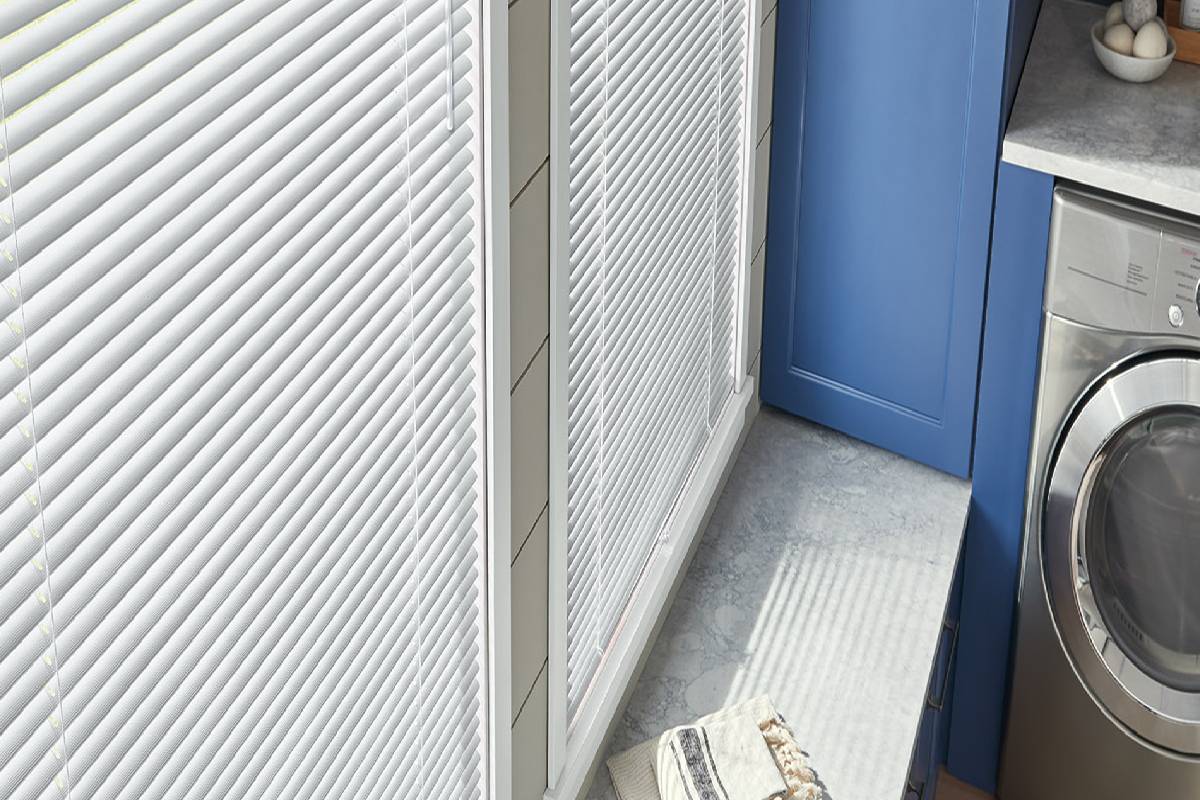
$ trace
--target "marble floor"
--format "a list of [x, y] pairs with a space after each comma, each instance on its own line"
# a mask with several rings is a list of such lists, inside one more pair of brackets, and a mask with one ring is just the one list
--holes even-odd
[[[831, 800], [897, 800], [902, 792], [969, 499], [969, 484], [830, 431], [765, 408], [756, 420], [608, 749], [612, 754], [731, 703], [767, 692], [795, 730]], [[606, 768], [601, 764], [588, 795], [589, 800], [616, 800]]]

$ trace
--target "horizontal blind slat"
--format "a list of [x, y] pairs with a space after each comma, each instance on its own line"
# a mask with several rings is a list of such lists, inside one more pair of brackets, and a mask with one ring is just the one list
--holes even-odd
[[[152, 132], [115, 126], [77, 151], [82, 167], [77, 169], [68, 157], [26, 186], [16, 184], [13, 196], [15, 216], [21, 226], [20, 248], [23, 262], [33, 262], [41, 251], [69, 232], [70, 236], [60, 245], [66, 255], [83, 254], [104, 239], [104, 235], [125, 223], [133, 213], [146, 209], [161, 219], [180, 210], [180, 206], [149, 207], [164, 188], [190, 182], [188, 196], [197, 198], [216, 177], [237, 166], [291, 122], [300, 121], [303, 127], [316, 128], [322, 117], [306, 113], [323, 95], [329, 105], [349, 98], [326, 95], [344, 77], [353, 73], [359, 80], [344, 89], [352, 96], [372, 75], [370, 59], [355, 58], [356, 48], [348, 46], [358, 31], [347, 25], [333, 30], [325, 42], [326, 48], [313, 53], [313, 58], [299, 58], [317, 36], [284, 38], [266, 53], [274, 57], [252, 63], [257, 79], [224, 80], [191, 106], [161, 122]], [[375, 28], [374, 47], [380, 47], [395, 33], [386, 26]], [[374, 61], [380, 71], [387, 68], [386, 49]], [[10, 156], [15, 165], [21, 164], [20, 150]], [[34, 284], [27, 294], [34, 295], [41, 284]], [[53, 206], [54, 214], [41, 214]]]
[[[0, 714], [4, 734], [21, 726], [20, 755], [0, 766], [0, 784], [32, 799], [68, 789], [90, 798], [152, 797], [360, 796], [360, 777], [370, 795], [422, 796], [445, 786], [461, 797], [483, 797], [486, 776], [482, 366], [481, 21], [473, 0], [257, 0], [201, 2], [82, 0], [42, 10], [16, 0], [0, 9], [3, 80], [6, 184], [0, 190], [0, 476], [0, 697], [22, 706]], [[46, 611], [39, 597], [53, 596], [62, 717], [45, 715], [45, 694], [35, 678]], [[60, 729], [70, 731], [71, 787], [54, 760]], [[407, 696], [405, 734], [394, 737], [392, 700]], [[49, 556], [46, 579], [34, 580], [39, 546]]]
[[[187, 4], [187, 0], [141, 0], [124, 6], [120, 11], [65, 40], [52, 49], [42, 50], [34, 37], [16, 36], [0, 39], [0, 62], [8, 65], [5, 93], [5, 103], [14, 112], [54, 87], [72, 77], [100, 58], [153, 26], [156, 49], [161, 53], [178, 42], [170, 36], [167, 26], [156, 24]], [[229, 7], [229, 0], [220, 0], [206, 5], [209, 20]], [[33, 64], [23, 59], [23, 52], [39, 56]]]
[[[217, 425], [239, 407], [241, 398], [229, 392], [235, 387], [249, 381], [263, 381], [270, 375], [289, 383], [293, 373], [275, 371], [287, 358], [299, 370], [305, 350], [296, 351], [291, 341], [266, 339], [288, 325], [309, 318], [315, 324], [341, 298], [322, 284], [313, 264], [313, 271], [298, 269], [285, 273], [289, 279], [258, 301], [251, 296], [205, 321], [207, 329], [218, 336], [216, 348], [204, 347], [205, 341], [186, 340], [192, 347], [158, 365], [166, 368], [150, 372], [159, 382], [148, 414], [142, 397], [116, 395], [118, 404], [110, 408], [105, 401], [102, 419], [109, 421], [108, 429], [88, 429], [82, 440], [66, 427], [68, 442], [97, 440], [135, 480], [142, 478], [138, 468], [162, 468], [154, 449], [161, 451], [174, 431], [197, 438], [189, 424]], [[51, 484], [63, 487], [58, 506], [46, 509], [49, 521], [60, 529], [81, 509], [90, 509], [77, 523], [90, 529], [127, 494], [128, 484], [113, 489], [109, 495], [94, 492], [89, 475], [104, 475], [106, 465], [103, 459], [87, 458], [78, 460], [79, 473], [68, 461], [61, 478], [55, 476], [56, 461], [46, 465]], [[349, 270], [332, 285], [352, 284], [358, 273]], [[136, 420], [144, 434], [117, 436]], [[378, 230], [367, 227], [357, 232], [368, 242]], [[50, 547], [58, 547], [57, 534], [51, 534]], [[314, 262], [327, 254], [314, 250]], [[151, 450], [141, 448], [142, 441], [151, 444]], [[260, 389], [259, 397], [271, 397]], [[178, 415], [184, 410], [187, 420]]]
[[129, 4], [129, 0], [56, 0], [49, 3], [41, 2], [36, 10], [21, 2], [14, 3], [14, 8], [0, 16], [0, 28], [6, 41], [4, 68], [7, 75], [17, 71], [22, 66], [44, 54], [54, 51], [58, 46], [92, 26], [105, 17], [120, 11]]
[[[170, 220], [143, 243], [122, 244], [119, 237], [112, 237], [86, 257], [87, 270], [63, 272], [50, 288], [29, 302], [30, 333], [27, 341], [36, 369], [54, 388], [79, 371], [101, 346], [117, 337], [105, 334], [134, 324], [153, 331], [151, 323], [137, 316], [156, 303], [164, 314], [176, 313], [206, 285], [205, 272], [227, 281], [226, 269], [247, 251], [261, 251], [263, 239], [274, 239], [277, 248], [288, 239], [282, 232], [298, 230], [324, 208], [337, 181], [362, 168], [364, 153], [382, 148], [380, 127], [392, 112], [385, 104], [370, 108], [370, 96], [363, 95], [364, 103], [350, 105], [351, 114], [361, 116], [344, 135], [335, 118], [308, 138], [304, 145], [260, 175], [256, 169], [232, 181], [228, 177], [189, 207], [191, 214]], [[104, 306], [99, 315], [58, 313], [85, 291]], [[162, 306], [162, 295], [173, 295], [174, 312]], [[131, 355], [128, 350], [111, 356], [122, 363]], [[205, 271], [189, 272], [203, 259], [208, 262]], [[306, 179], [326, 175], [334, 180], [309, 183]], [[128, 346], [139, 340], [132, 335], [120, 338]], [[84, 325], [96, 335], [79, 337]], [[177, 271], [187, 276], [177, 283]], [[367, 151], [359, 146], [372, 141]], [[158, 253], [170, 252], [165, 261]], [[60, 352], [69, 341], [73, 347]]]
[[568, 713], [572, 718], [578, 711], [648, 559], [684, 485], [711, 434], [714, 409], [732, 387], [742, 156], [747, 147], [739, 124], [744, 106], [745, 15], [738, 0], [675, 0], [657, 5], [618, 0], [572, 0], [568, 76], [568, 398], [567, 423]]
[[[242, 2], [204, 25], [203, 10], [191, 6], [167, 21], [169, 29], [152, 36], [140, 36], [87, 68], [86, 79], [67, 80], [56, 85], [53, 91], [38, 98], [7, 121], [8, 152], [24, 154], [11, 166], [18, 185], [37, 175], [114, 124], [127, 118], [146, 124], [169, 118], [173, 112], [185, 107], [253, 58], [263, 58], [263, 50], [283, 37], [286, 41], [275, 48], [277, 53], [287, 46], [287, 32], [296, 25], [286, 12], [276, 12], [287, 0], [256, 0], [252, 3]], [[156, 50], [160, 35], [170, 38], [182, 37], [179, 43], [160, 53]], [[303, 11], [313, 14], [328, 0], [309, 0]], [[215, 53], [225, 54], [213, 62]]]
[[[659, 455], [664, 452], [677, 459], [681, 458], [679, 447], [667, 447], [652, 437], [667, 433], [672, 427], [666, 423], [675, 422], [675, 437], [685, 435], [689, 430], [698, 433], [704, 426], [678, 419], [677, 409], [689, 407], [684, 397], [670, 396], [661, 404], [646, 403], [641, 411], [632, 414], [631, 424], [649, 433], [650, 441], [638, 445], [632, 459], [614, 459], [628, 463], [613, 470], [627, 470], [632, 479], [622, 486], [620, 495], [611, 499], [607, 522], [616, 530], [625, 530], [627, 526], [637, 524], [636, 514], [645, 506], [661, 507], [661, 492], [666, 491], [669, 500], [672, 496], [670, 489], [673, 479], [678, 480], [680, 470], [691, 462], [685, 455], [672, 470]], [[623, 584], [628, 588], [640, 561], [625, 554], [636, 551], [645, 555], [653, 546], [653, 540], [632, 536], [622, 538], [610, 551], [612, 555], [606, 575], [622, 577]], [[685, 334], [662, 372], [668, 379], [660, 382], [670, 387], [684, 369], [688, 338]], [[616, 612], [623, 608], [622, 594], [614, 589], [597, 594], [599, 602], [591, 613], [585, 611], [580, 619], [584, 621], [599, 614], [609, 617], [615, 609], [609, 604], [616, 603]], [[701, 328], [694, 320], [690, 330], [693, 348]], [[697, 386], [692, 386], [692, 393], [698, 397]], [[645, 396], [654, 397], [656, 392], [647, 392]], [[664, 391], [659, 385], [654, 391]]]

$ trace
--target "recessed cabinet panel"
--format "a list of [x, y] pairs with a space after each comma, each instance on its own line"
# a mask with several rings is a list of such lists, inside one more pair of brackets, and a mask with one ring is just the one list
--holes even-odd
[[999, 117], [1007, 11], [982, 2], [908, 4], [903, 13], [884, 13], [874, 0], [815, 0], [780, 6], [765, 316], [763, 397], [768, 402], [961, 475], [968, 471]]

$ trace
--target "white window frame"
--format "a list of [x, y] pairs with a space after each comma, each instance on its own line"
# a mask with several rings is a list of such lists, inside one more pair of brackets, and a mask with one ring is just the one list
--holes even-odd
[[747, 379], [750, 365], [749, 318], [749, 283], [752, 255], [756, 131], [762, 0], [747, 0], [747, 64], [743, 118], [743, 203], [739, 231], [734, 393], [713, 430], [712, 439], [691, 473], [659, 543], [645, 569], [600, 670], [577, 714], [587, 723], [570, 730], [567, 683], [567, 406], [569, 283], [568, 187], [570, 27], [568, 0], [551, 1], [550, 218], [550, 280], [549, 627], [547, 785], [545, 800], [577, 800], [587, 788], [620, 710], [639, 673], [641, 663], [666, 612], [757, 405], [755, 384]]
[[512, 800], [512, 696], [511, 523], [510, 266], [508, 83], [508, 0], [481, 0], [482, 125], [483, 251], [485, 414], [487, 637], [487, 723], [488, 795], [491, 800]]

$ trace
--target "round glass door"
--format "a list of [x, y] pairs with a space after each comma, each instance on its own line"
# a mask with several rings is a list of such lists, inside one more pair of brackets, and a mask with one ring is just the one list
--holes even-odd
[[1158, 746], [1189, 755], [1200, 755], [1200, 359], [1167, 357], [1138, 364], [1105, 380], [1081, 405], [1061, 437], [1047, 487], [1040, 531], [1045, 582], [1052, 616], [1061, 641], [1085, 686], [1102, 707], [1140, 737]]
[[1083, 518], [1082, 545], [1096, 605], [1113, 640], [1129, 658], [1149, 676], [1167, 686], [1189, 692], [1200, 692], [1200, 412], [1192, 409], [1170, 409], [1149, 414], [1128, 424], [1112, 439], [1097, 462]]

